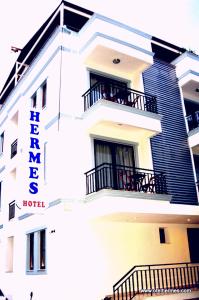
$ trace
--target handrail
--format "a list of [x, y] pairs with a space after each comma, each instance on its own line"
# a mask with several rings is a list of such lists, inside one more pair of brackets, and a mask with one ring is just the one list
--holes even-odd
[[102, 189], [110, 189], [131, 191], [138, 192], [152, 193], [163, 194], [167, 194], [166, 182], [166, 178], [164, 172], [159, 172], [152, 170], [123, 165], [108, 163], [103, 163], [93, 168], [85, 173], [86, 177], [86, 194], [96, 192]]
[[99, 100], [102, 99], [120, 104], [127, 106], [136, 108], [142, 110], [157, 113], [157, 101], [156, 96], [150, 95], [152, 94], [145, 93], [126, 87], [115, 83], [110, 80], [105, 82], [97, 82], [82, 95], [84, 98], [84, 111], [88, 110], [89, 108]]
[[199, 286], [199, 263], [183, 262], [185, 263], [173, 263], [161, 264], [143, 265], [139, 265], [135, 266], [128, 271], [119, 281], [114, 284], [113, 289], [113, 294], [114, 300], [129, 300], [133, 299], [136, 295], [142, 293], [149, 294], [165, 292], [176, 289], [177, 290], [188, 288], [195, 288]]

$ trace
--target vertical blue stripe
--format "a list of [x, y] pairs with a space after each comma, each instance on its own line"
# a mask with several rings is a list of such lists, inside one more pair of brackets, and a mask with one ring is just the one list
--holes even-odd
[[173, 196], [172, 197], [171, 203], [188, 204], [198, 204], [190, 152], [182, 107], [180, 93], [174, 66], [155, 59], [154, 64], [147, 70], [143, 74], [145, 92], [157, 95], [158, 111], [162, 116], [162, 133], [156, 136], [151, 139], [152, 155], [153, 159], [154, 169], [158, 171], [162, 171], [166, 173], [168, 193]]

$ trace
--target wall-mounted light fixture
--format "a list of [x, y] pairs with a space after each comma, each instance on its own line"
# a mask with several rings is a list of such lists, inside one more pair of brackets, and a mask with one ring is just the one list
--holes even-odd
[[120, 59], [118, 58], [114, 58], [112, 62], [114, 63], [112, 64], [119, 64], [120, 63]]

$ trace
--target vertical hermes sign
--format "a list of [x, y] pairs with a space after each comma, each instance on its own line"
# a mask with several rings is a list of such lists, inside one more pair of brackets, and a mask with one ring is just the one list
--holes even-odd
[[43, 194], [44, 186], [44, 152], [43, 154], [44, 149], [42, 121], [41, 112], [35, 108], [28, 111], [29, 115], [28, 122], [28, 129], [24, 131], [28, 134], [26, 142], [23, 143], [23, 165], [24, 171], [23, 173], [25, 177], [21, 179], [21, 183], [23, 187], [21, 190], [20, 196], [19, 207], [24, 211], [32, 213], [41, 213], [48, 207], [47, 203], [44, 198], [44, 192]]

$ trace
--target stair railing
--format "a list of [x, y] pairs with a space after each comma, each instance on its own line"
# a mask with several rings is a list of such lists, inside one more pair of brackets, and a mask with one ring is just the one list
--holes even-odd
[[186, 289], [191, 289], [199, 287], [199, 263], [173, 263], [169, 264], [143, 265], [135, 266], [124, 275], [113, 287], [113, 300], [130, 300], [134, 298], [137, 294], [142, 294], [151, 295], [155, 294], [176, 293], [182, 292]]

